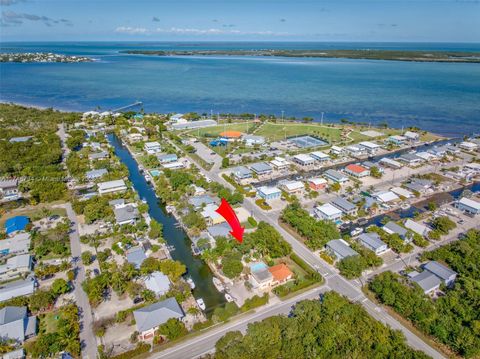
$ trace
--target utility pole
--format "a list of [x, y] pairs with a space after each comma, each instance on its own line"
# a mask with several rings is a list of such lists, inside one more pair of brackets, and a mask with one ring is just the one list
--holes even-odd
[[322, 112], [321, 115], [321, 126], [323, 126], [323, 124], [324, 112]]

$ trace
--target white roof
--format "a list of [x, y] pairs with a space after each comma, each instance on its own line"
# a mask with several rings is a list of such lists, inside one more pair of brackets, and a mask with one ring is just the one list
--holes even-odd
[[406, 137], [399, 135], [394, 135], [389, 137], [392, 139], [393, 139], [401, 141], [406, 140]]
[[464, 141], [465, 142], [461, 142], [460, 145], [461, 147], [465, 147], [473, 149], [478, 147], [478, 145], [477, 144], [472, 142]]
[[327, 216], [341, 215], [342, 213], [342, 211], [329, 203], [328, 203], [321, 206], [318, 206], [316, 209], [321, 212]]
[[399, 162], [390, 158], [386, 157], [384, 158], [383, 158], [379, 161], [382, 163], [390, 164], [395, 166], [402, 167], [403, 165]]
[[314, 184], [315, 185], [326, 184], [327, 182], [327, 180], [326, 179], [317, 177], [318, 178], [312, 178], [308, 180], [310, 182]]
[[410, 198], [414, 196], [415, 195], [411, 192], [401, 187], [394, 187], [390, 189], [390, 191], [400, 196], [407, 197], [405, 198]]
[[343, 148], [335, 145], [331, 147], [331, 150], [340, 152], [343, 151]]
[[476, 170], [480, 170], [480, 163], [469, 163], [464, 166], [464, 167], [468, 169]]
[[289, 162], [283, 159], [284, 160], [279, 160], [275, 159], [269, 162], [276, 167], [281, 167], [288, 166], [289, 164]]
[[206, 205], [201, 213], [201, 215], [205, 218], [210, 218], [213, 220], [218, 219], [223, 217], [217, 212], [216, 211], [219, 207], [217, 204], [213, 203], [214, 204], [210, 204]]
[[374, 194], [375, 197], [382, 202], [387, 202], [399, 200], [399, 198], [394, 192], [390, 191], [386, 191], [382, 192], [379, 192]]
[[156, 271], [147, 276], [145, 280], [145, 286], [156, 294], [158, 295], [162, 295], [166, 293], [170, 289], [170, 285], [171, 283], [168, 277], [164, 274], [162, 272]]
[[437, 156], [431, 153], [427, 152], [423, 151], [425, 152], [419, 152], [415, 153], [415, 156], [419, 157], [427, 161], [432, 159], [436, 159], [437, 157]]
[[459, 204], [460, 203], [467, 206], [476, 209], [474, 210], [480, 211], [480, 203], [471, 199], [464, 197], [463, 197], [459, 200]]
[[360, 142], [359, 145], [360, 145], [367, 148], [374, 149], [382, 147], [378, 144], [372, 142], [366, 141], [362, 142]]
[[179, 161], [174, 161], [176, 162], [173, 162], [162, 164], [163, 167], [169, 169], [181, 168], [185, 166], [184, 165], [183, 163]]
[[325, 152], [318, 151], [316, 151], [311, 153], [311, 156], [314, 156], [320, 158], [327, 158], [331, 157], [329, 155], [324, 153]]
[[413, 221], [414, 220], [409, 219], [408, 218], [404, 224], [404, 226], [408, 229], [409, 229], [418, 234], [423, 236], [427, 235], [430, 230], [427, 226], [424, 225]]
[[293, 156], [296, 159], [302, 162], [309, 162], [314, 161], [314, 158], [307, 154], [301, 154]]
[[303, 189], [304, 188], [304, 184], [302, 182], [298, 181], [292, 181], [282, 184], [289, 190]]
[[119, 187], [125, 187], [126, 185], [124, 181], [124, 180], [119, 179], [121, 180], [116, 180], [98, 183], [98, 187], [99, 191], [103, 191]]
[[273, 186], [263, 186], [259, 188], [258, 187], [258, 192], [259, 191], [266, 195], [273, 194], [280, 192], [281, 192], [277, 187]]
[[145, 145], [146, 148], [154, 148], [159, 147], [161, 146], [159, 142], [155, 141], [151, 142], [146, 142]]
[[410, 131], [408, 131], [404, 133], [404, 136], [410, 138], [418, 138], [420, 135], [418, 133]]

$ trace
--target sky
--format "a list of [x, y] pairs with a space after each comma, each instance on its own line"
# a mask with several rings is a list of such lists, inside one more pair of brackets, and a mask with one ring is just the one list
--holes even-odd
[[113, 0], [0, 0], [1, 11], [0, 24], [0, 41], [212, 41], [361, 41], [384, 42], [480, 42], [480, 0], [339, 0], [333, 1], [309, 0]]

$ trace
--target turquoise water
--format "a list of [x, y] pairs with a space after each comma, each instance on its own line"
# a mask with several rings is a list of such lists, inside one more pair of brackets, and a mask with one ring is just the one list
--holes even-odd
[[251, 271], [256, 272], [263, 270], [267, 268], [268, 268], [265, 263], [261, 262], [257, 263], [254, 264], [250, 266], [251, 270]]
[[309, 116], [319, 119], [324, 111], [325, 121], [336, 121], [342, 118], [373, 123], [383, 121], [394, 127], [414, 125], [442, 134], [461, 135], [480, 131], [480, 64], [415, 63], [411, 62], [328, 59], [239, 57], [154, 57], [120, 54], [119, 51], [129, 49], [212, 49], [287, 48], [369, 48], [480, 51], [479, 44], [375, 44], [249, 43], [201, 43], [35, 43], [25, 44], [3, 43], [0, 51], [24, 52], [29, 51], [47, 51], [70, 54], [89, 55], [97, 59], [95, 63], [65, 64], [0, 64], [1, 100], [71, 110], [114, 109], [139, 100], [143, 102], [145, 111], [172, 112], [196, 111], [201, 113], [244, 112], [273, 114], [300, 117]]
[[162, 172], [162, 171], [154, 169], [155, 170], [150, 170], [150, 174], [154, 177], [155, 177], [159, 176]]

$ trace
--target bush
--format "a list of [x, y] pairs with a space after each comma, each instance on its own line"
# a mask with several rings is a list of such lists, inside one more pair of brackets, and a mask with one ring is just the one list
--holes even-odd
[[242, 257], [239, 255], [235, 254], [231, 254], [222, 258], [222, 270], [225, 275], [229, 278], [235, 278], [239, 276], [243, 270], [243, 265], [240, 259]]
[[90, 251], [86, 251], [81, 254], [81, 259], [84, 265], [90, 265], [93, 261], [93, 256], [91, 252]]
[[256, 227], [258, 224], [256, 220], [252, 217], [248, 217], [248, 222], [252, 227]]
[[240, 308], [242, 312], [246, 312], [247, 311], [261, 306], [267, 304], [269, 300], [269, 296], [267, 292], [264, 295], [260, 297], [261, 296], [256, 295], [251, 298], [245, 300], [245, 301], [241, 308]]
[[115, 356], [111, 357], [111, 359], [129, 359], [134, 358], [139, 355], [145, 353], [149, 352], [151, 347], [150, 344], [144, 343], [145, 342], [142, 342], [138, 343], [135, 349], [125, 352]]

